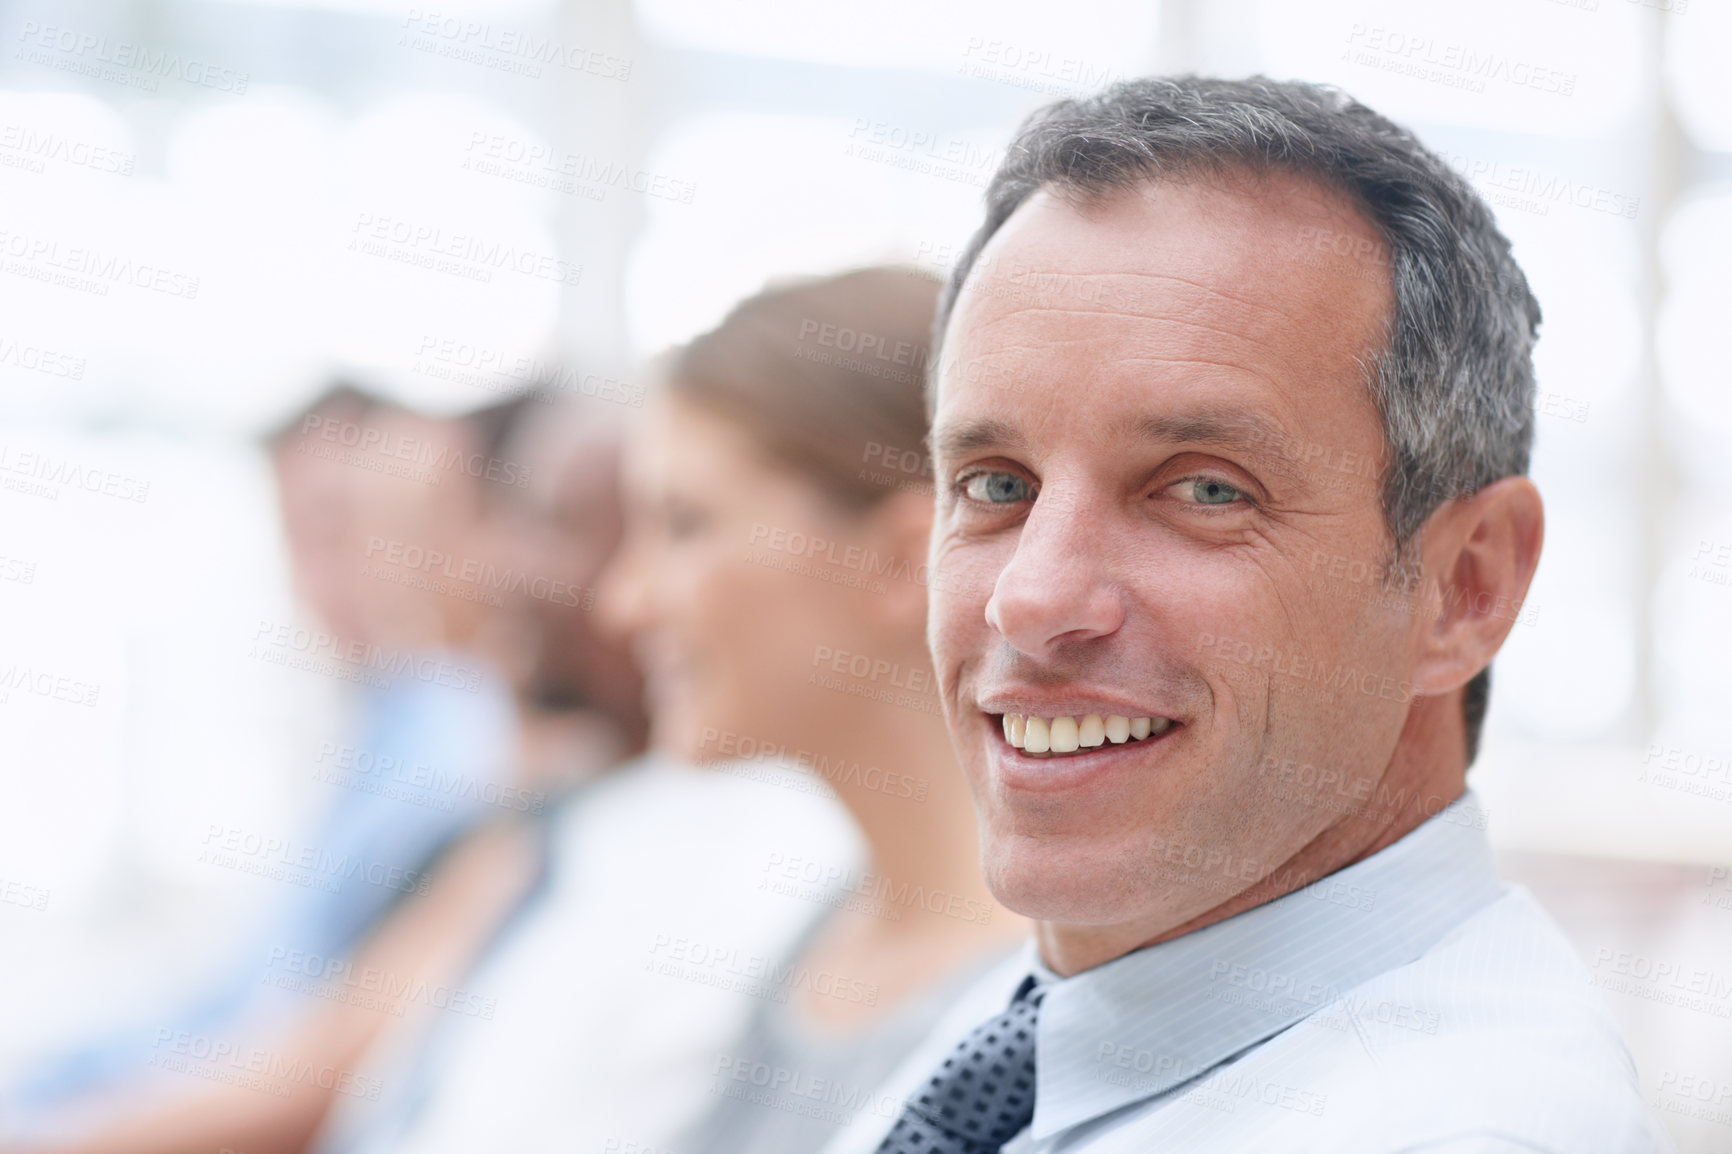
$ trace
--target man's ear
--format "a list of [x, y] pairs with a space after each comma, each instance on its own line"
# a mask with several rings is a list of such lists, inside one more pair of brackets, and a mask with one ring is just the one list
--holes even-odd
[[1491, 662], [1516, 621], [1538, 563], [1543, 539], [1543, 505], [1537, 489], [1526, 476], [1510, 476], [1491, 483], [1469, 497], [1448, 502], [1429, 517], [1420, 532], [1420, 553], [1426, 578], [1418, 607], [1426, 623], [1420, 631], [1420, 651], [1411, 677], [1415, 692], [1440, 696], [1463, 685]]
[[927, 608], [927, 556], [934, 511], [932, 494], [915, 490], [900, 490], [878, 502], [868, 514], [871, 537], [880, 556], [879, 563], [886, 566], [882, 578], [886, 586], [881, 599], [889, 619], [886, 624], [898, 629], [907, 628], [924, 637]]

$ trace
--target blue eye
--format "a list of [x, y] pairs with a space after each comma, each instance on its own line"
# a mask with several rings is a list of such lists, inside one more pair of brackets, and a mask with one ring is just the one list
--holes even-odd
[[1191, 499], [1197, 503], [1205, 505], [1220, 505], [1229, 504], [1241, 498], [1241, 493], [1237, 488], [1219, 480], [1210, 478], [1198, 478], [1180, 483], [1188, 489]]
[[962, 481], [962, 489], [969, 499], [990, 504], [1011, 503], [1029, 500], [1032, 496], [1030, 483], [1018, 475], [1005, 472], [982, 472], [970, 475]]

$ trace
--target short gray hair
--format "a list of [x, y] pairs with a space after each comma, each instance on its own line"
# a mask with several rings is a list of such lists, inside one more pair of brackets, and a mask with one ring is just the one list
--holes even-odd
[[[1290, 171], [1345, 194], [1382, 235], [1395, 295], [1387, 342], [1372, 365], [1371, 390], [1387, 441], [1388, 461], [1380, 487], [1384, 521], [1393, 544], [1389, 572], [1403, 567], [1418, 528], [1442, 503], [1528, 469], [1534, 423], [1533, 351], [1540, 309], [1487, 205], [1465, 180], [1405, 130], [1332, 87], [1257, 77], [1241, 81], [1180, 77], [1122, 81], [1089, 98], [1058, 101], [1036, 112], [1021, 127], [986, 192], [986, 219], [965, 247], [939, 302], [929, 374], [929, 404], [934, 400], [943, 336], [960, 291], [988, 241], [1022, 203], [1044, 186], [1089, 198], [1163, 179], [1183, 179], [1241, 169]], [[1464, 697], [1468, 763], [1475, 758], [1489, 692], [1489, 667], [1469, 682]]]

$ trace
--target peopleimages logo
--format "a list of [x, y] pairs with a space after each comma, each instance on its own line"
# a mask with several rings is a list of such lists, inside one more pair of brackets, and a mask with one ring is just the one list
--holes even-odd
[[[236, 95], [245, 95], [251, 77], [245, 72], [215, 65], [165, 49], [158, 49], [89, 32], [25, 20], [18, 38], [29, 54], [20, 58], [102, 79], [127, 82], [146, 91], [156, 91], [158, 80], [169, 79]], [[60, 53], [59, 61], [45, 53]], [[139, 74], [127, 78], [125, 72]]]
[[[594, 606], [594, 589], [506, 568], [502, 570], [490, 562], [474, 558], [459, 557], [413, 544], [374, 536], [369, 538], [365, 556], [370, 560], [379, 559], [399, 569], [443, 579], [491, 593], [502, 591], [542, 601], [588, 610]], [[500, 603], [496, 597], [491, 604]]]
[[46, 909], [52, 892], [46, 888], [0, 877], [0, 902], [35, 910], [39, 912]]
[[[442, 810], [454, 811], [456, 802], [488, 805], [519, 812], [542, 813], [546, 800], [545, 793], [486, 778], [479, 778], [418, 761], [411, 763], [400, 757], [376, 753], [364, 748], [327, 741], [322, 744], [314, 760], [331, 771], [322, 780], [351, 788], [414, 799], [425, 793], [428, 801], [438, 801]], [[388, 794], [390, 786], [404, 787]]]
[[759, 889], [820, 902], [850, 897], [866, 898], [884, 908], [918, 909], [978, 924], [991, 922], [993, 907], [976, 899], [904, 880], [896, 881], [886, 875], [872, 871], [864, 871], [773, 851], [767, 859]]
[[198, 861], [204, 863], [336, 893], [342, 880], [356, 880], [406, 893], [427, 893], [431, 875], [378, 860], [369, 860], [348, 854], [336, 854], [314, 845], [298, 845], [292, 840], [229, 826], [209, 825]]
[[1732, 974], [1703, 968], [1675, 958], [1656, 957], [1600, 946], [1592, 961], [1593, 983], [1601, 989], [1691, 1010], [1722, 1018], [1732, 1018]]
[[796, 790], [804, 782], [813, 787], [807, 792], [824, 793], [823, 781], [837, 787], [854, 786], [923, 803], [928, 798], [929, 780], [848, 759], [841, 755], [834, 757], [815, 751], [795, 748], [727, 730], [705, 727], [699, 748], [707, 754], [698, 762], [702, 766], [737, 775], [782, 783], [779, 775], [752, 773], [753, 768], [765, 768], [778, 763], [799, 767], [807, 772], [786, 778]]
[[1203, 632], [1198, 635], [1197, 651], [1220, 663], [1230, 662], [1244, 667], [1265, 669], [1285, 684], [1317, 689], [1319, 698], [1331, 701], [1336, 692], [1350, 695], [1356, 693], [1404, 704], [1412, 699], [1413, 687], [1408, 681], [1395, 679], [1377, 672], [1337, 663], [1333, 665], [1301, 653], [1265, 643], [1255, 646], [1246, 641]]
[[913, 344], [905, 340], [888, 338], [883, 335], [811, 319], [802, 319], [798, 336], [801, 341], [815, 340], [817, 344], [846, 353], [852, 353], [882, 361], [922, 369], [928, 360], [929, 346]]
[[416, 353], [416, 372], [495, 392], [518, 393], [526, 386], [529, 396], [542, 403], [554, 403], [559, 392], [634, 407], [642, 407], [648, 391], [646, 386], [529, 355], [517, 354], [475, 343], [428, 335], [422, 337]]
[[48, 161], [124, 176], [132, 176], [136, 163], [136, 155], [23, 124], [0, 124], [0, 154], [11, 154], [20, 162], [16, 166], [37, 172], [44, 171]]
[[536, 78], [541, 75], [541, 65], [550, 65], [601, 79], [629, 82], [633, 61], [581, 44], [570, 43], [526, 29], [466, 19], [412, 7], [400, 25], [406, 31], [399, 44], [413, 49]]
[[201, 279], [184, 271], [135, 260], [127, 256], [82, 245], [64, 247], [58, 239], [0, 229], [0, 254], [7, 258], [6, 273], [106, 297], [110, 285], [125, 285], [181, 299], [197, 300]]
[[293, 988], [330, 1000], [351, 1000], [362, 995], [375, 995], [385, 1006], [396, 1006], [404, 1002], [418, 1002], [435, 1008], [490, 1020], [496, 1015], [497, 999], [418, 978], [404, 977], [375, 966], [356, 967], [350, 959], [272, 946], [267, 954], [267, 967], [311, 981]]
[[652, 943], [646, 969], [659, 975], [717, 986], [780, 1003], [786, 1002], [790, 994], [806, 989], [820, 996], [869, 1005], [877, 1004], [878, 986], [799, 963], [784, 963], [771, 956], [744, 951], [734, 945], [657, 933]]
[[[325, 631], [261, 620], [256, 628], [250, 655], [281, 664], [355, 675], [350, 680], [362, 679], [371, 671], [409, 677], [427, 683], [474, 692], [478, 691], [482, 680], [482, 668], [453, 663], [437, 655], [415, 651], [391, 649], [358, 640], [344, 641]], [[337, 663], [330, 669], [322, 668], [317, 661], [321, 655]], [[367, 683], [378, 684], [376, 677]]]
[[472, 234], [451, 232], [436, 226], [364, 212], [358, 214], [348, 246], [352, 251], [489, 283], [495, 270], [504, 270], [575, 287], [581, 280], [584, 265]]
[[10, 365], [17, 368], [72, 380], [82, 380], [86, 365], [85, 358], [31, 344], [27, 344], [0, 336], [0, 365]]
[[723, 1054], [716, 1060], [712, 1093], [749, 1102], [755, 1106], [778, 1109], [816, 1119], [837, 1127], [849, 1125], [861, 1114], [868, 1112], [882, 1118], [894, 1118], [902, 1107], [902, 1097], [876, 1090], [865, 1084], [853, 1085], [843, 1080], [760, 1061], [750, 1056]]
[[102, 686], [59, 673], [40, 669], [31, 665], [13, 662], [0, 667], [0, 703], [6, 702], [14, 692], [60, 701], [70, 704], [93, 707], [97, 706]]
[[856, 119], [843, 155], [925, 175], [984, 188], [1000, 159], [1000, 149], [946, 134], [862, 117]]
[[927, 584], [929, 571], [925, 561], [881, 555], [877, 551], [856, 545], [846, 545], [823, 537], [755, 522], [748, 536], [747, 545], [810, 560], [822, 559], [828, 565], [874, 577], [907, 580], [923, 585]]
[[1060, 55], [1045, 47], [1029, 47], [996, 39], [970, 36], [958, 68], [959, 74], [1051, 95], [1078, 95], [1104, 86], [1119, 77], [1109, 66]]
[[435, 484], [441, 476], [454, 473], [518, 488], [527, 488], [533, 466], [488, 456], [482, 453], [403, 434], [397, 431], [340, 419], [311, 414], [303, 419], [296, 451], [307, 454], [320, 442], [385, 459], [407, 462], [423, 469]]
[[460, 168], [600, 200], [605, 198], [607, 188], [625, 188], [642, 195], [685, 204], [693, 203], [696, 182], [631, 168], [616, 161], [605, 161], [593, 155], [569, 151], [496, 133], [474, 131]]
[[377, 1101], [383, 1088], [381, 1080], [329, 1065], [316, 1065], [308, 1059], [259, 1047], [244, 1047], [228, 1039], [163, 1027], [157, 1030], [149, 1066], [283, 1097], [291, 1096], [293, 1085], [311, 1085], [353, 1097]]

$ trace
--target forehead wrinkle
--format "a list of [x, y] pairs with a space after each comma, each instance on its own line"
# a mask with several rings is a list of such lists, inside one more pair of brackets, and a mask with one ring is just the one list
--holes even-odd
[[[969, 351], [968, 359], [992, 359], [1012, 354], [1034, 354], [1076, 346], [1098, 347], [1103, 337], [1097, 333], [1069, 336], [1038, 334], [1020, 335], [988, 349], [976, 350], [969, 347], [990, 339], [994, 329], [1033, 323], [1052, 317], [1075, 317], [1082, 321], [1102, 322], [1118, 319], [1130, 322], [1131, 330], [1117, 336], [1135, 345], [1146, 345], [1152, 341], [1180, 341], [1186, 336], [1203, 340], [1202, 333], [1217, 344], [1243, 350], [1253, 361], [1273, 356], [1278, 362], [1292, 359], [1283, 353], [1292, 335], [1265, 324], [1252, 325], [1249, 331], [1207, 323], [1194, 315], [1155, 315], [1104, 308], [1082, 309], [1059, 306], [1020, 305], [973, 322], [972, 331], [963, 338]], [[1116, 361], [1141, 360], [1152, 361], [1167, 360], [1173, 363], [1211, 363], [1207, 357], [1164, 356], [1152, 349], [1138, 349], [1136, 355], [1114, 357]], [[1291, 313], [1269, 308], [1270, 313], [1306, 329]], [[1269, 373], [1221, 362], [1224, 367], [1240, 367], [1274, 383]]]
[[[1178, 274], [1125, 270], [1106, 272], [1075, 273], [1056, 271], [1046, 272], [1024, 272], [1007, 276], [1005, 280], [1021, 294], [1041, 295], [1041, 286], [1017, 284], [1018, 276], [1058, 278], [1064, 281], [1128, 278], [1138, 281], [1150, 281], [1177, 286], [1249, 309], [1273, 314], [1296, 324], [1305, 324], [1305, 320], [1276, 301], [1252, 299]], [[1129, 312], [1109, 307], [1094, 307], [1094, 302], [1080, 299], [1076, 305], [1047, 305], [1010, 303], [1010, 309], [986, 320], [983, 325], [988, 326], [1022, 313], [1058, 312], [1091, 315], [1112, 315], [1151, 320], [1177, 320], [1181, 318], [1152, 316], [1141, 312]], [[994, 281], [990, 273], [975, 283], [984, 284]], [[1199, 302], [1188, 302], [1188, 310], [1195, 310]], [[994, 294], [981, 290], [987, 299], [994, 299]]]
[[1266, 372], [1256, 367], [1229, 361], [1214, 360], [1206, 358], [1191, 358], [1143, 356], [1119, 358], [1118, 365], [1196, 366], [1227, 370], [1232, 373], [1241, 373], [1257, 379], [1278, 395], [1282, 392], [1280, 383]]
[[[1112, 357], [1111, 363], [1093, 366], [1091, 374], [1138, 366], [1189, 366], [1219, 370], [1253, 377], [1278, 395], [1285, 391], [1279, 379], [1255, 357], [1248, 358], [1243, 362], [1199, 356], [1172, 356], [1149, 352]], [[1084, 337], [1054, 338], [1049, 340], [1007, 342], [990, 351], [975, 354], [970, 360], [991, 361], [1026, 354], [1041, 354], [1057, 348], [1080, 345], [1092, 348], [1098, 346], [1099, 338]], [[1259, 342], [1230, 333], [1220, 334], [1264, 352], [1271, 351]], [[1025, 365], [1025, 375], [1036, 376], [1034, 365]]]
[[[1284, 334], [1265, 330], [1251, 333], [1223, 329], [1183, 317], [1157, 316], [1100, 309], [1086, 311], [1055, 307], [1024, 306], [978, 322], [973, 337], [993, 327], [1027, 318], [1031, 314], [1074, 314], [1095, 318], [1122, 317], [1151, 326], [1170, 326], [1207, 333], [1219, 339], [1220, 351], [1243, 352], [1240, 360], [1220, 359], [1207, 356], [1168, 355], [1156, 349], [1138, 348], [1135, 352], [1113, 356], [1110, 363], [1094, 366], [1094, 371], [1136, 364], [1208, 367], [1248, 375], [1279, 395], [1287, 395], [1292, 384], [1284, 378], [1293, 371], [1307, 376], [1319, 369], [1333, 376], [1333, 366], [1319, 366], [1307, 371], [1284, 351]], [[1080, 346], [1095, 349], [1101, 344], [1100, 335], [1063, 336], [1029, 335], [972, 353], [966, 359], [984, 361], [1030, 357], [1037, 358], [1024, 368], [1031, 373], [1043, 353]], [[1142, 345], [1160, 336], [1146, 332], [1132, 339], [1133, 345]], [[1348, 367], [1364, 368], [1364, 357], [1351, 354]]]
[[1265, 313], [1271, 313], [1294, 323], [1304, 324], [1304, 319], [1275, 301], [1255, 299], [1235, 294], [1205, 283], [1175, 274], [1145, 273], [1128, 274], [1142, 279], [1170, 282], [1220, 300]]
[[[1269, 341], [1246, 333], [1222, 328], [1185, 316], [1159, 316], [1108, 309], [1083, 310], [1054, 307], [1024, 306], [978, 323], [978, 332], [985, 333], [1000, 325], [1034, 317], [1050, 315], [1080, 315], [1091, 318], [1120, 318], [1148, 325], [1177, 326], [1209, 333], [1222, 338], [1252, 345], [1267, 345]], [[1101, 339], [1097, 336], [1080, 336], [1072, 338], [1048, 338], [1037, 341], [1007, 342], [1001, 349], [1034, 349], [1075, 344], [1096, 344]], [[979, 356], [989, 356], [993, 353], [980, 353]]]

